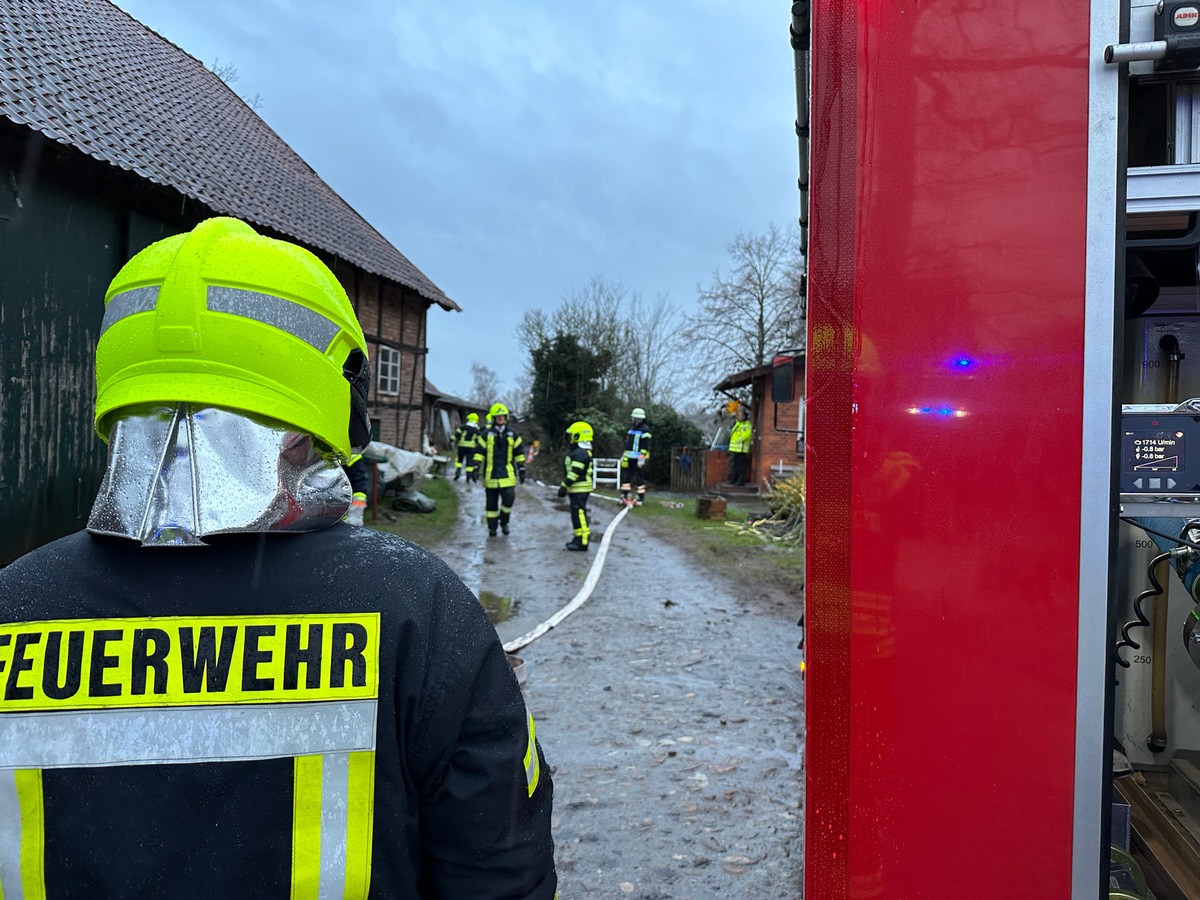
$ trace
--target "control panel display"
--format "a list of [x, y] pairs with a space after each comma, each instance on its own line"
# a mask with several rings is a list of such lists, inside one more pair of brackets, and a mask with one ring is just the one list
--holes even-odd
[[1200, 459], [1189, 459], [1187, 451], [1189, 446], [1200, 448], [1200, 416], [1175, 413], [1124, 413], [1122, 417], [1120, 492], [1124, 494], [1151, 494], [1181, 496], [1200, 493]]

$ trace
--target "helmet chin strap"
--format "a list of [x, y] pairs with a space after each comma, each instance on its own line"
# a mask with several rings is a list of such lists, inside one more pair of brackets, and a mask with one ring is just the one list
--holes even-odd
[[107, 469], [87, 525], [88, 532], [137, 540], [145, 546], [202, 546], [206, 537], [218, 534], [315, 531], [336, 523], [347, 512], [353, 495], [346, 474], [329, 453], [318, 448], [311, 435], [289, 429], [284, 425], [226, 409], [186, 404], [138, 407], [116, 421], [111, 434]]

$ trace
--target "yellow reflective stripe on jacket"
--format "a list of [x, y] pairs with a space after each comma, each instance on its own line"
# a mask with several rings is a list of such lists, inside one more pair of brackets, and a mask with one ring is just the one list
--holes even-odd
[[343, 895], [347, 898], [366, 898], [369, 892], [373, 842], [373, 827], [375, 768], [376, 757], [374, 752], [357, 752], [349, 754], [349, 783], [345, 886]]
[[61, 620], [0, 625], [0, 708], [4, 711], [63, 710], [368, 699], [377, 697], [380, 615], [347, 613], [282, 616], [190, 617]]
[[322, 771], [323, 756], [301, 756], [294, 759], [293, 786], [293, 827], [291, 876], [292, 880], [291, 900], [315, 900], [319, 895], [321, 851], [320, 842]]
[[[523, 464], [519, 451], [523, 444], [521, 436], [510, 431], [500, 435], [493, 431], [489, 430], [478, 438], [476, 456], [483, 464], [482, 476], [486, 487], [505, 487], [517, 485], [516, 467]], [[503, 474], [499, 476], [494, 475], [494, 470], [498, 462], [503, 466]]]
[[[294, 762], [293, 795], [292, 900], [359, 900], [368, 896], [373, 836], [374, 751], [297, 757]], [[0, 770], [0, 897], [4, 900], [45, 900], [44, 861], [44, 815], [41, 770]]]
[[44, 871], [44, 810], [41, 771], [34, 769], [0, 771], [0, 897], [4, 900], [45, 900], [46, 894]]
[[333, 900], [366, 898], [369, 891], [373, 824], [374, 752], [297, 757], [294, 763], [293, 792], [293, 824], [291, 900]]
[[524, 765], [528, 790], [528, 796], [532, 797], [540, 779], [540, 762], [536, 744], [536, 728], [534, 720], [531, 714], [527, 713], [527, 727], [528, 731], [527, 748], [524, 758]]
[[587, 460], [578, 460], [569, 455], [564, 460], [565, 473], [562, 485], [569, 493], [590, 493], [593, 487], [592, 480], [592, 459], [589, 453]]
[[294, 757], [292, 898], [366, 898], [370, 881], [381, 615], [343, 613], [282, 616], [191, 617], [70, 620], [0, 625], [0, 898], [44, 898], [44, 826], [41, 768], [211, 762]]

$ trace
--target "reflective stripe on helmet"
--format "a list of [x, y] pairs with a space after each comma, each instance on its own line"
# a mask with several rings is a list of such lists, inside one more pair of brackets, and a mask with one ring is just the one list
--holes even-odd
[[[347, 376], [366, 375], [362, 364], [345, 371], [348, 357], [354, 350], [366, 356], [369, 350], [344, 287], [324, 263], [304, 247], [258, 235], [247, 223], [219, 216], [200, 223], [190, 233], [173, 236], [147, 246], [121, 268], [106, 291], [106, 306], [119, 299], [103, 323], [111, 329], [97, 341], [95, 428], [106, 441], [121, 410], [145, 404], [195, 403], [268, 417], [316, 437], [341, 459], [347, 459], [358, 445], [347, 427], [351, 419], [367, 420], [354, 409], [354, 385], [347, 391]], [[157, 284], [157, 298], [134, 292]], [[153, 309], [153, 315], [130, 314]]]
[[[298, 303], [277, 296], [249, 290], [211, 285], [207, 290], [206, 305], [210, 311], [242, 316], [275, 327], [296, 337], [323, 352], [340, 330], [339, 325], [321, 314]], [[160, 288], [155, 285], [127, 291], [112, 297], [106, 307], [100, 331], [101, 336], [115, 323], [131, 315], [154, 310]]]
[[207, 308], [211, 311], [237, 315], [270, 325], [286, 332], [304, 341], [323, 353], [340, 330], [340, 325], [312, 309], [281, 297], [254, 291], [220, 286], [209, 286], [207, 290]]
[[100, 331], [101, 337], [114, 323], [134, 314], [154, 310], [159, 292], [159, 285], [154, 285], [134, 289], [113, 296], [109, 301], [105, 309]]

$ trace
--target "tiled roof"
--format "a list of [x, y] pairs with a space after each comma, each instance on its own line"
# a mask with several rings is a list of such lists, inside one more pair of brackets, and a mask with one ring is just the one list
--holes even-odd
[[221, 80], [197, 60], [105, 0], [1, 0], [0, 5], [0, 115], [96, 158], [174, 189], [221, 214], [237, 216], [414, 290], [420, 296], [451, 310], [460, 308], [343, 200]]

